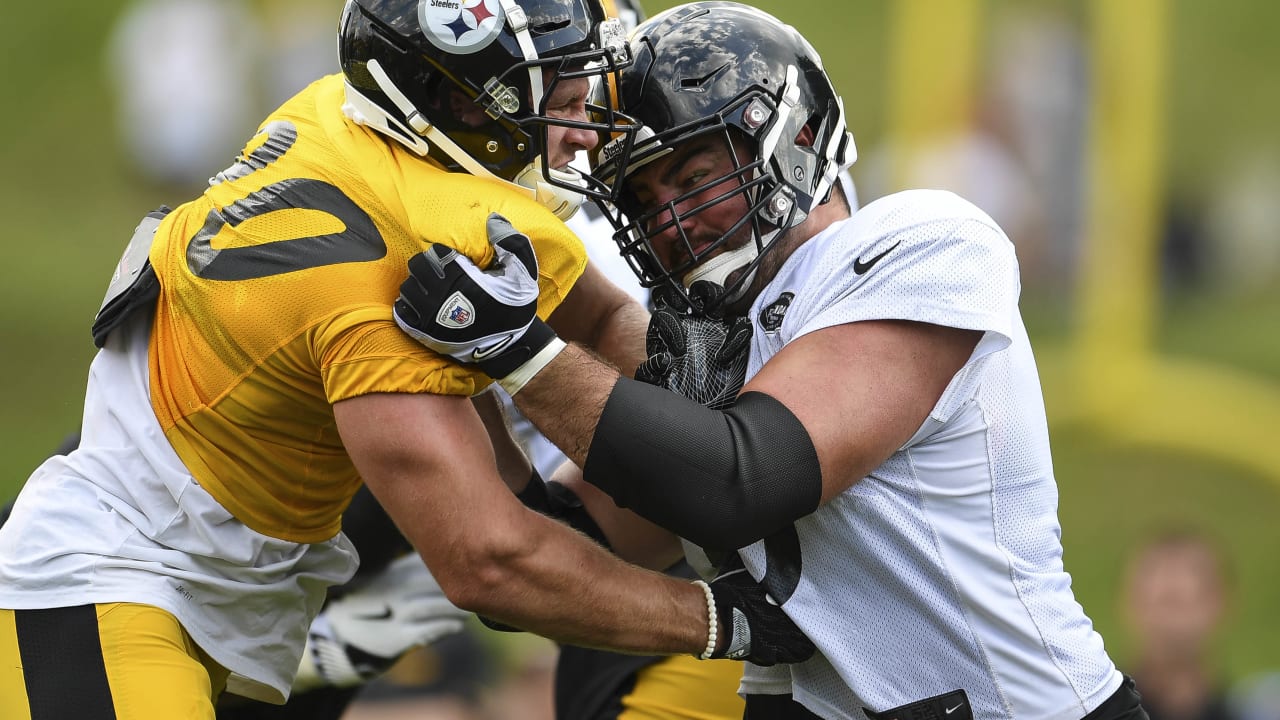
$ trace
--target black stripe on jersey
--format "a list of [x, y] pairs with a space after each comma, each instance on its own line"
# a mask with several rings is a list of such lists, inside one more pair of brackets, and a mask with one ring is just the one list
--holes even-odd
[[[231, 281], [249, 280], [341, 263], [375, 261], [387, 255], [385, 242], [371, 217], [336, 186], [315, 179], [293, 178], [271, 184], [222, 208], [210, 210], [203, 226], [188, 242], [186, 257], [191, 274], [208, 280]], [[292, 209], [308, 209], [324, 212], [336, 218], [345, 228], [342, 232], [310, 237], [284, 238], [262, 244], [214, 249], [212, 240], [225, 226], [235, 227], [246, 221], [274, 212]]]
[[83, 605], [74, 607], [14, 611], [17, 638], [24, 671], [29, 706], [32, 720], [63, 720], [70, 717], [79, 720], [115, 720], [116, 716], [103, 658], [95, 605]]

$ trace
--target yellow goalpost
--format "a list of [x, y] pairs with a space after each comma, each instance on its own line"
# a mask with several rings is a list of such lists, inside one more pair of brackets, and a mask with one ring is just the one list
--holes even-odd
[[[1280, 484], [1280, 445], [1272, 437], [1280, 423], [1280, 385], [1238, 370], [1194, 359], [1161, 354], [1154, 343], [1158, 317], [1161, 219], [1166, 196], [1165, 177], [1168, 47], [1171, 8], [1168, 0], [1090, 0], [1087, 32], [1091, 62], [1085, 230], [1074, 302], [1075, 330], [1065, 349], [1040, 348], [1038, 352], [1051, 420], [1089, 423], [1124, 441], [1199, 453], [1254, 470]], [[977, 83], [984, 4], [981, 0], [902, 0], [892, 5], [888, 131], [899, 148], [915, 148], [942, 133], [960, 131], [968, 121]], [[901, 163], [910, 152], [894, 153]]]

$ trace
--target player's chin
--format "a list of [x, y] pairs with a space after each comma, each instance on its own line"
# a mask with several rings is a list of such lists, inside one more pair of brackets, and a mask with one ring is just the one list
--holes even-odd
[[574, 155], [563, 156], [565, 155], [554, 156], [554, 155], [548, 158], [549, 163], [552, 168], [561, 172], [567, 172], [571, 171], [571, 163], [574, 158]]

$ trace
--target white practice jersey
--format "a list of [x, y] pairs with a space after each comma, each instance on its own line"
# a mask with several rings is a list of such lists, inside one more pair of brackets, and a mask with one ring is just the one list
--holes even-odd
[[982, 331], [983, 337], [915, 435], [875, 471], [786, 531], [741, 550], [745, 565], [816, 644], [820, 653], [804, 664], [767, 668], [747, 667], [744, 693], [792, 693], [796, 700], [825, 718], [859, 718], [957, 690], [965, 691], [975, 719], [1079, 720], [1114, 692], [1123, 680], [1074, 595], [1064, 568], [1047, 426], [1036, 366], [1017, 306], [1021, 282], [1012, 244], [994, 222], [977, 207], [946, 191], [915, 190], [884, 197], [801, 245], [757, 299], [750, 313], [755, 326], [747, 379], [787, 344], [808, 333], [844, 323], [878, 319], [901, 319]]

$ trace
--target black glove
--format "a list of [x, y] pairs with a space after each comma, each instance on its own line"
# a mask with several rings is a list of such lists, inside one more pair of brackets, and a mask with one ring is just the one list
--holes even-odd
[[426, 347], [464, 363], [474, 365], [495, 380], [506, 377], [557, 338], [553, 330], [536, 316], [538, 293], [538, 265], [530, 239], [517, 231], [505, 218], [495, 212], [487, 218], [487, 232], [496, 256], [488, 269], [480, 270], [470, 259], [443, 245], [434, 245], [409, 260], [409, 274], [392, 309], [397, 324]]
[[767, 595], [766, 589], [752, 579], [748, 572], [739, 565], [709, 582], [713, 595], [717, 614], [725, 637], [711, 657], [744, 660], [760, 666], [769, 666], [781, 663], [798, 663], [809, 659], [816, 651], [815, 646], [780, 608]]
[[723, 319], [725, 310], [724, 301], [726, 295], [724, 287], [711, 281], [697, 280], [687, 289], [672, 283], [661, 284], [653, 288], [651, 295], [654, 306], [670, 308], [680, 313], [689, 314], [700, 317], [709, 317], [715, 319]]
[[639, 381], [665, 388], [713, 409], [723, 409], [732, 405], [745, 380], [752, 328], [750, 321], [742, 317], [726, 320], [681, 313], [667, 307], [660, 307], [652, 314], [646, 338], [647, 359], [636, 369], [635, 378]]

